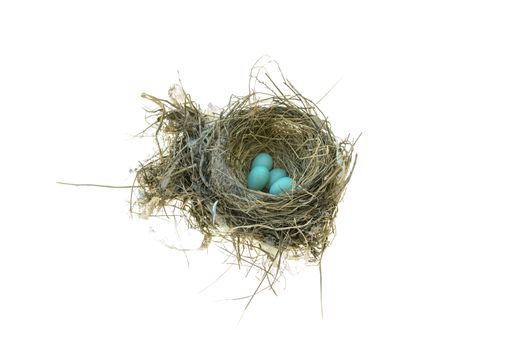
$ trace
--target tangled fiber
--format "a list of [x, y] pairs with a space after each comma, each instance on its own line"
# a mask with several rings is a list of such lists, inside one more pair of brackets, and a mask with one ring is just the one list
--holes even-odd
[[[160, 99], [147, 94], [142, 96], [155, 104], [155, 108], [147, 111], [149, 126], [142, 134], [154, 136], [157, 152], [137, 169], [133, 193], [135, 209], [145, 217], [156, 215], [182, 215], [189, 227], [199, 230], [203, 235], [202, 247], [206, 247], [214, 240], [227, 241], [232, 245], [239, 262], [259, 256], [274, 261], [278, 259], [302, 258], [314, 263], [319, 262], [335, 231], [334, 221], [339, 203], [351, 176], [357, 157], [353, 155], [354, 141], [338, 140], [332, 131], [327, 119], [314, 102], [304, 97], [281, 75], [284, 81], [279, 88], [267, 74], [263, 80], [252, 72], [252, 81], [263, 88], [262, 92], [252, 88], [247, 96], [233, 97], [225, 108], [217, 112], [203, 111], [182, 88], [173, 87], [169, 92], [170, 99]], [[259, 151], [271, 154], [276, 165], [286, 170], [296, 183], [294, 191], [277, 196], [246, 188], [246, 178], [253, 158]]]

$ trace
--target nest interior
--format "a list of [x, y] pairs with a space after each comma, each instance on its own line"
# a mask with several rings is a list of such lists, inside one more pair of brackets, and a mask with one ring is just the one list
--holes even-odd
[[[207, 246], [214, 238], [231, 242], [239, 259], [253, 250], [275, 260], [278, 256], [292, 258], [304, 258], [312, 262], [319, 262], [335, 231], [334, 222], [337, 209], [355, 165], [356, 158], [353, 154], [353, 141], [336, 139], [327, 119], [315, 104], [303, 96], [290, 83], [285, 83], [290, 94], [279, 92], [252, 93], [243, 97], [232, 97], [228, 105], [218, 113], [202, 111], [183, 89], [180, 95], [165, 100], [144, 94], [157, 107], [148, 111], [147, 118], [150, 126], [143, 133], [154, 137], [157, 148], [156, 154], [137, 168], [133, 204], [143, 216], [160, 215], [182, 215], [190, 227], [197, 229], [203, 234], [203, 247]], [[294, 191], [277, 196], [247, 188], [246, 179], [252, 159], [260, 152], [268, 152], [273, 157], [274, 165], [285, 169], [295, 182]]]

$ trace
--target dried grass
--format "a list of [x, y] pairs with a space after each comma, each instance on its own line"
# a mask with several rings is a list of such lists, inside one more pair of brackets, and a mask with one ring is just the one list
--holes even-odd
[[[153, 136], [158, 152], [138, 168], [132, 194], [131, 211], [139, 212], [145, 217], [161, 215], [183, 215], [189, 227], [200, 231], [203, 235], [202, 247], [206, 247], [214, 240], [231, 244], [238, 263], [254, 264], [257, 260], [270, 262], [261, 268], [268, 278], [272, 265], [278, 266], [285, 259], [303, 258], [312, 263], [319, 263], [335, 232], [334, 220], [346, 186], [350, 179], [357, 157], [353, 155], [354, 142], [348, 139], [338, 140], [332, 131], [328, 120], [314, 103], [300, 94], [280, 73], [283, 82], [279, 87], [261, 67], [253, 67], [250, 83], [250, 93], [243, 97], [232, 97], [226, 108], [217, 113], [204, 112], [183, 89], [181, 96], [163, 100], [144, 93], [144, 98], [154, 103], [156, 107], [148, 111], [147, 120], [150, 126], [141, 134]], [[294, 191], [277, 196], [246, 188], [246, 177], [253, 157], [262, 150], [271, 154], [276, 165], [284, 168], [297, 184]], [[256, 86], [263, 87], [262, 91], [257, 91]]]

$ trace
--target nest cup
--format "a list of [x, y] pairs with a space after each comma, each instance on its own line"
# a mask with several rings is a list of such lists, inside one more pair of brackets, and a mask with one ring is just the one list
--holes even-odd
[[[203, 246], [207, 246], [214, 238], [232, 243], [237, 257], [263, 255], [272, 260], [283, 258], [302, 258], [317, 263], [334, 235], [334, 221], [338, 205], [354, 168], [353, 141], [336, 139], [327, 119], [315, 104], [301, 95], [290, 83], [284, 83], [290, 93], [286, 95], [273, 89], [260, 93], [253, 92], [244, 97], [232, 98], [227, 107], [217, 114], [202, 111], [184, 91], [178, 98], [163, 100], [144, 94], [159, 107], [150, 111], [151, 125], [146, 132], [154, 136], [159, 153], [147, 161], [137, 171], [137, 188], [135, 205], [144, 216], [157, 215], [184, 215], [190, 228], [199, 229], [204, 237]], [[260, 152], [268, 152], [273, 158], [275, 167], [283, 167], [295, 182], [294, 190], [277, 196], [247, 188], [246, 181], [252, 160]]]

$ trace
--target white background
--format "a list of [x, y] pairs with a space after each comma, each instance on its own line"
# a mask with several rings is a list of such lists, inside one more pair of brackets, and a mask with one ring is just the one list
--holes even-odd
[[[528, 12], [524, 1], [352, 1], [348, 2], [230, 1], [151, 1], [139, 2], [7, 1], [0, 4], [1, 198], [0, 259], [0, 349], [229, 349], [312, 348], [389, 349], [528, 349], [527, 127], [528, 107]], [[183, 253], [168, 248], [158, 240], [174, 236], [174, 229], [128, 217], [128, 191], [58, 186], [55, 180], [126, 185], [132, 180], [128, 171], [153, 152], [151, 141], [132, 137], [145, 126], [141, 91], [164, 97], [168, 86], [180, 79], [196, 101], [224, 106], [231, 94], [246, 94], [250, 66], [264, 53], [279, 61], [286, 75], [307, 96], [317, 101], [336, 81], [341, 81], [320, 104], [340, 137], [364, 133], [357, 146], [359, 163], [337, 217], [337, 235], [324, 260], [325, 319], [320, 321], [317, 268], [305, 268], [290, 274], [278, 297], [261, 293], [236, 326], [246, 301], [217, 301], [241, 296], [257, 281], [238, 272], [199, 294], [226, 268], [218, 251], [188, 253], [189, 267]]]

